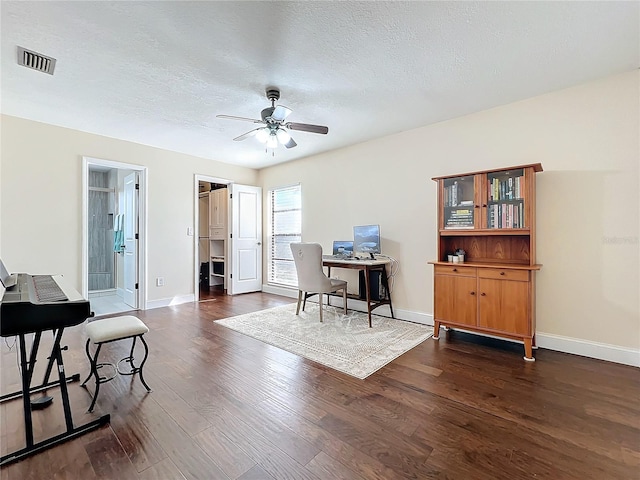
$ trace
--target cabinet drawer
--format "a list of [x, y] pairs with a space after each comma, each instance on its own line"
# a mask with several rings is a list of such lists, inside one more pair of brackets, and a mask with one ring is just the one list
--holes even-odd
[[210, 239], [220, 240], [224, 240], [225, 238], [225, 229], [223, 228], [211, 228], [210, 231]]
[[451, 265], [435, 265], [434, 273], [437, 274], [458, 275], [461, 276], [471, 276], [476, 277], [476, 267], [462, 266], [453, 264]]
[[496, 279], [508, 280], [523, 281], [529, 281], [529, 271], [525, 270], [499, 269], [501, 268], [480, 268], [477, 276], [481, 278]]

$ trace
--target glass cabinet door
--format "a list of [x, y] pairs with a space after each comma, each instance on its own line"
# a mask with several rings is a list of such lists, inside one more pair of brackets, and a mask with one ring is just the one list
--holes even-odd
[[475, 175], [450, 178], [443, 179], [443, 229], [473, 229], [475, 225]]
[[486, 229], [511, 229], [526, 228], [527, 224], [525, 198], [525, 180], [524, 169], [517, 169], [505, 171], [494, 172], [486, 174]]

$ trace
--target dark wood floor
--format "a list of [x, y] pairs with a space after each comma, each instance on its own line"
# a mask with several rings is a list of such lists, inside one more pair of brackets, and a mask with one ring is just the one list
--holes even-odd
[[[230, 297], [217, 294], [205, 295], [202, 302], [149, 310], [138, 314], [149, 327], [150, 358], [144, 370], [153, 392], [148, 395], [137, 378], [122, 377], [103, 385], [94, 415], [86, 413], [90, 397], [76, 382], [69, 385], [74, 418], [78, 425], [104, 413], [111, 413], [111, 424], [2, 469], [1, 480], [88, 479], [146, 480], [157, 479], [373, 479], [388, 480], [408, 478], [425, 479], [640, 479], [640, 369], [539, 349], [536, 363], [523, 362], [521, 347], [503, 343], [490, 346], [472, 341], [478, 337], [451, 332], [448, 339], [428, 340], [363, 381], [329, 369], [215, 324], [214, 320], [289, 303], [292, 299], [260, 293]], [[21, 402], [17, 400], [2, 404], [2, 455], [24, 446]], [[65, 332], [67, 374], [88, 372], [82, 325]], [[33, 415], [37, 440], [64, 431], [60, 400], [52, 389], [54, 405]], [[2, 393], [19, 389], [15, 349], [2, 342]], [[128, 344], [117, 342], [104, 347], [105, 358], [118, 359], [126, 355]]]

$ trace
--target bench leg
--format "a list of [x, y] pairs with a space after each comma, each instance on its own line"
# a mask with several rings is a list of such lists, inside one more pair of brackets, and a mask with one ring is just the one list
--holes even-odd
[[[118, 362], [117, 372], [122, 375], [133, 375], [138, 374], [143, 384], [149, 393], [151, 390], [144, 379], [142, 371], [144, 365], [148, 357], [148, 348], [147, 344], [142, 335], [133, 336], [133, 340], [129, 356], [122, 359]], [[134, 352], [137, 338], [140, 338], [145, 350], [143, 360], [138, 368], [135, 363]], [[120, 370], [119, 365], [122, 362], [128, 362], [130, 365], [130, 371], [124, 372]]]
[[139, 368], [139, 376], [141, 381], [149, 393], [152, 391], [145, 381], [143, 377], [143, 367], [148, 357], [148, 348], [147, 344], [144, 339], [143, 336], [140, 336], [140, 339], [143, 344], [145, 349], [145, 353], [143, 359]]
[[89, 348], [90, 340], [87, 340], [86, 348], [86, 352], [90, 362], [91, 367], [91, 371], [89, 375], [85, 381], [80, 385], [84, 387], [89, 378], [93, 375], [95, 380], [95, 389], [90, 407], [89, 406], [88, 412], [92, 412], [94, 407], [97, 400], [98, 395], [101, 381], [97, 370], [98, 366], [97, 361], [102, 344], [98, 344], [95, 355], [91, 357]]

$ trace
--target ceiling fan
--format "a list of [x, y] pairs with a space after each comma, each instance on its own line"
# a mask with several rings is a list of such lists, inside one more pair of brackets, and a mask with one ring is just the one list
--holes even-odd
[[278, 88], [270, 87], [266, 89], [266, 98], [271, 101], [271, 107], [264, 108], [261, 112], [261, 119], [254, 119], [243, 117], [224, 115], [216, 115], [217, 118], [246, 121], [264, 125], [241, 135], [233, 139], [235, 141], [241, 141], [254, 136], [268, 148], [274, 149], [280, 144], [284, 145], [287, 149], [295, 147], [297, 144], [289, 134], [289, 130], [299, 131], [322, 134], [328, 134], [328, 127], [324, 126], [301, 123], [289, 122], [285, 122], [286, 119], [293, 111], [284, 105], [275, 105], [275, 103], [280, 97], [280, 91]]

